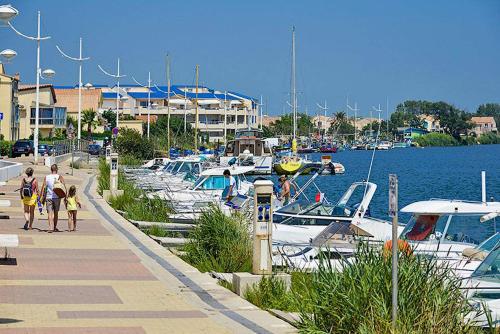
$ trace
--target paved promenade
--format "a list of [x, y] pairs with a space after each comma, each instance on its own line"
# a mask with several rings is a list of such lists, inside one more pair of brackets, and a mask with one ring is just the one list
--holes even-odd
[[[215, 280], [191, 267], [149, 238], [113, 211], [95, 191], [96, 179], [93, 170], [75, 170], [75, 176], [67, 175], [71, 171], [66, 165], [59, 170], [66, 180], [67, 185], [76, 184], [83, 207], [78, 213], [78, 232], [68, 232], [66, 211], [63, 204], [58, 227], [61, 232], [49, 234], [45, 232], [48, 226], [46, 211], [41, 215], [37, 212], [32, 231], [23, 231], [24, 220], [18, 193], [13, 193], [19, 186], [21, 178], [10, 180], [0, 191], [5, 193], [0, 199], [11, 199], [12, 207], [1, 210], [10, 216], [10, 220], [0, 220], [0, 233], [14, 233], [20, 235], [20, 248], [9, 249], [10, 259], [0, 261], [0, 334], [10, 333], [65, 334], [97, 333], [110, 334], [176, 333], [292, 333], [296, 330], [286, 323], [255, 307], [229, 291], [217, 285]], [[37, 166], [34, 173], [40, 183], [49, 170], [42, 166]], [[26, 167], [32, 165], [23, 157]]]

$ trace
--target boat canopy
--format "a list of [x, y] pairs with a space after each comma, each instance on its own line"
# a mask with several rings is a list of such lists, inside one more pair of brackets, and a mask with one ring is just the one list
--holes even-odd
[[427, 214], [448, 215], [482, 215], [495, 212], [500, 214], [500, 202], [485, 202], [487, 203], [453, 200], [441, 200], [437, 199], [435, 200], [421, 201], [410, 204], [401, 209], [401, 212], [410, 213], [417, 215]]
[[254, 166], [235, 166], [233, 167], [221, 167], [205, 170], [199, 175], [204, 176], [218, 176], [223, 175], [224, 170], [229, 170], [232, 176], [233, 175], [238, 175], [248, 173], [254, 170]]

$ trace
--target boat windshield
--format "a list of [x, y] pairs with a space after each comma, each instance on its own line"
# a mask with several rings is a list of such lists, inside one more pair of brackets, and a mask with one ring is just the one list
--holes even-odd
[[[210, 190], [223, 190], [227, 187], [229, 187], [229, 179], [228, 179], [221, 175], [216, 175], [212, 176], [200, 176], [195, 183], [191, 189]], [[239, 188], [240, 179], [237, 175], [233, 175], [236, 181], [237, 188]]]
[[471, 276], [475, 278], [487, 281], [496, 282], [500, 282], [500, 246], [496, 246], [494, 250], [489, 253], [489, 254], [472, 274]]
[[181, 163], [182, 162], [175, 161], [177, 162], [173, 162], [168, 165], [165, 169], [166, 172], [171, 173], [173, 174], [175, 169], [179, 168]]
[[475, 248], [481, 251], [490, 252], [500, 243], [500, 233], [498, 232], [493, 235], [479, 244], [479, 245]]
[[480, 215], [444, 215], [440, 216], [436, 214], [423, 214], [412, 217], [405, 227], [401, 235], [401, 238], [412, 241], [428, 241], [437, 240], [459, 242], [478, 244], [493, 235], [496, 231], [495, 220], [479, 223]]

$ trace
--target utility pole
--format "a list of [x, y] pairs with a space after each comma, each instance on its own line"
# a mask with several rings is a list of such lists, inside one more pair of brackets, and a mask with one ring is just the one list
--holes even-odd
[[198, 154], [198, 125], [199, 121], [198, 106], [198, 94], [199, 74], [199, 65], [196, 65], [196, 85], [195, 96], [196, 94], [195, 101], [195, 129], [194, 133], [195, 149], [195, 154]]
[[258, 114], [260, 114], [260, 122], [259, 127], [261, 131], [263, 128], [263, 105], [264, 107], [263, 101], [262, 94], [260, 97], [260, 103], [258, 105]]
[[226, 145], [227, 141], [227, 91], [225, 91], [224, 94], [224, 145]]
[[171, 88], [170, 73], [170, 61], [169, 54], [167, 54], [167, 115], [167, 143], [168, 151], [167, 155], [170, 159], [170, 150], [171, 146], [170, 141], [170, 116], [171, 118], [170, 111], [170, 92]]
[[357, 136], [356, 121], [358, 108], [357, 107], [357, 102], [355, 102], [354, 107], [353, 109], [349, 104], [347, 104], [347, 108], [354, 112], [354, 141], [357, 141]]
[[120, 127], [119, 126], [119, 108], [120, 92], [119, 94], [120, 86], [120, 78], [125, 77], [125, 75], [121, 75], [120, 72], [120, 58], [118, 58], [117, 61], [117, 72], [116, 74], [112, 74], [106, 71], [99, 65], [98, 66], [99, 69], [106, 75], [117, 79], [117, 86], [116, 97], [116, 128]]

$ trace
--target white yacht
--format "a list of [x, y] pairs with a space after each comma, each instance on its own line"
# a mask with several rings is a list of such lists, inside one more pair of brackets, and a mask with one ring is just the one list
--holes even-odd
[[432, 199], [427, 201], [416, 202], [404, 207], [400, 212], [413, 214], [410, 220], [399, 237], [409, 242], [416, 252], [428, 254], [443, 259], [461, 259], [465, 250], [475, 247], [483, 241], [497, 232], [496, 218], [500, 212], [500, 202], [478, 202], [455, 200]]
[[252, 166], [234, 166], [230, 167], [221, 167], [213, 168], [202, 171], [196, 181], [188, 189], [183, 189], [173, 190], [169, 188], [147, 194], [148, 198], [160, 198], [170, 202], [177, 213], [199, 211], [211, 203], [215, 203], [219, 202], [229, 187], [229, 180], [223, 176], [224, 169], [230, 170], [231, 174], [236, 179], [237, 190], [238, 194], [244, 195], [248, 195], [252, 187], [252, 183], [246, 180], [244, 174], [250, 172], [255, 168]]
[[339, 264], [338, 260], [342, 257], [348, 257], [356, 250], [356, 240], [372, 240], [379, 245], [391, 238], [392, 230], [392, 223], [370, 217], [369, 206], [377, 187], [373, 182], [354, 182], [335, 205], [325, 200], [314, 202], [297, 201], [278, 210], [273, 215], [273, 261], [275, 265], [307, 269], [315, 269], [319, 262], [318, 258], [321, 252], [328, 257], [333, 265]]

